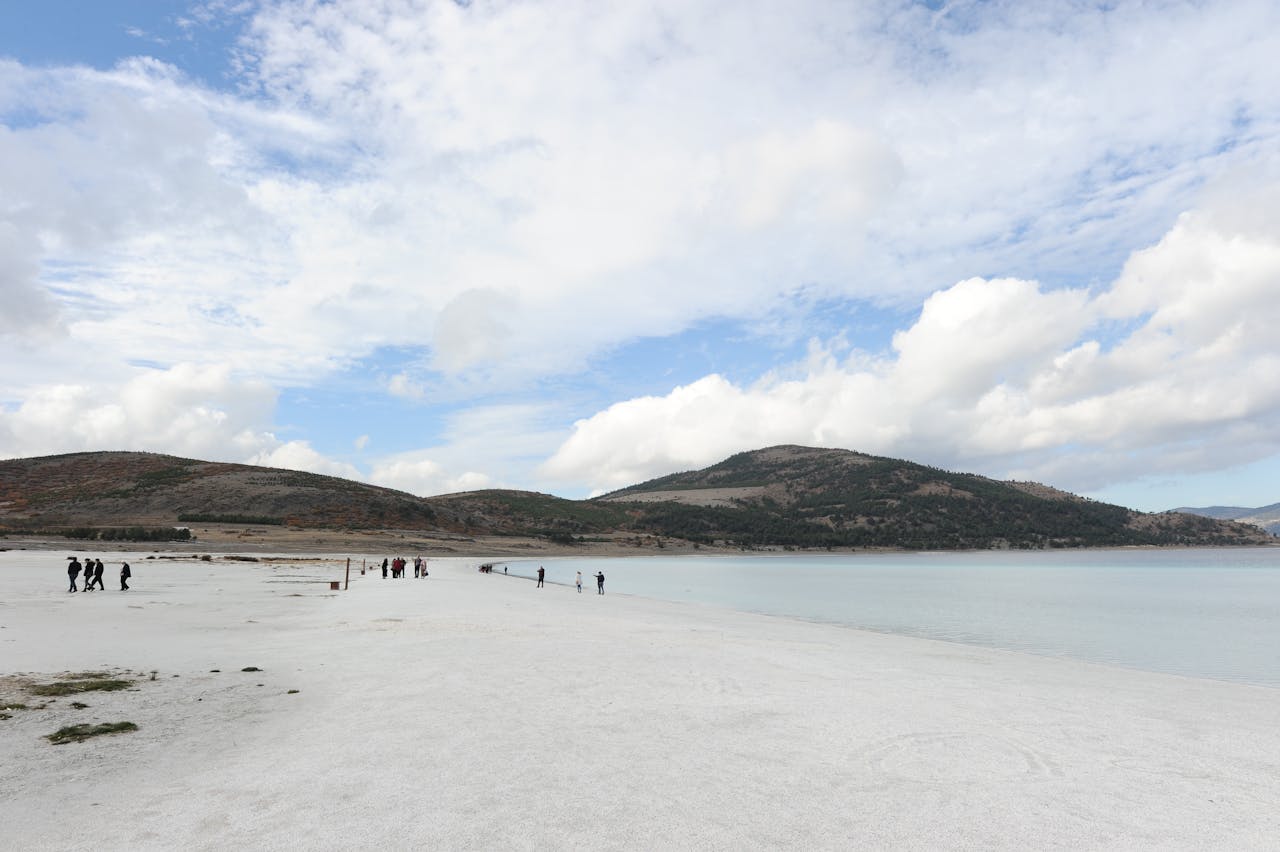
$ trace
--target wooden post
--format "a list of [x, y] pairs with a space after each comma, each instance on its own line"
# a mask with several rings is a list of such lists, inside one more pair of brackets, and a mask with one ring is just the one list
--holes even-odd
[[349, 556], [346, 561], [346, 573], [344, 591], [349, 589], [350, 570], [350, 566], [351, 560]]

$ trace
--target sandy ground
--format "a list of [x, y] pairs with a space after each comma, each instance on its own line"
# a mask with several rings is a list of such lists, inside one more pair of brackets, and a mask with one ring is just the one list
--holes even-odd
[[[339, 562], [242, 563], [132, 559], [134, 590], [118, 593], [118, 556], [106, 556], [108, 592], [69, 595], [61, 553], [0, 553], [0, 703], [27, 703], [0, 723], [0, 847], [19, 849], [997, 849], [1276, 849], [1280, 830], [1280, 691], [1143, 673], [773, 618], [588, 591], [475, 572], [479, 559], [433, 560], [430, 579], [396, 581], [355, 574], [349, 592], [328, 590], [343, 571]], [[44, 702], [24, 692], [25, 684], [85, 670], [133, 673], [133, 690]], [[139, 731], [54, 746], [41, 738], [64, 725], [128, 720]]]

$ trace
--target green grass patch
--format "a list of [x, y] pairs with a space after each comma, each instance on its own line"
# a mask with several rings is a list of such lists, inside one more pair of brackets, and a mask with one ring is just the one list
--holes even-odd
[[26, 704], [17, 702], [8, 702], [0, 705], [0, 711], [21, 710], [25, 710], [29, 709]]
[[48, 684], [35, 684], [27, 689], [33, 694], [43, 696], [65, 696], [94, 691], [120, 691], [132, 686], [132, 681], [106, 678], [63, 680]]
[[138, 726], [131, 722], [104, 723], [96, 725], [82, 724], [64, 727], [53, 733], [44, 737], [54, 744], [63, 744], [71, 742], [80, 742], [96, 736], [135, 731], [138, 730]]

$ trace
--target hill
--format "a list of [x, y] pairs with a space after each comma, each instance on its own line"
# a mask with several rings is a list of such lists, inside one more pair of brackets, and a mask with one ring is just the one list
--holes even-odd
[[148, 453], [100, 452], [0, 461], [0, 531], [93, 534], [95, 529], [151, 526], [161, 530], [192, 523], [276, 525], [293, 529], [410, 531], [473, 536], [527, 537], [569, 546], [591, 540], [634, 545], [680, 539], [694, 546], [745, 548], [837, 548], [870, 547], [924, 549], [1076, 547], [1134, 545], [1227, 545], [1275, 543], [1257, 527], [1182, 513], [1145, 514], [1088, 500], [1038, 483], [1008, 483], [850, 451], [781, 446], [736, 455], [703, 470], [673, 474], [589, 500], [569, 500], [535, 492], [495, 489], [427, 498], [334, 477], [247, 465], [209, 462]]
[[127, 525], [172, 525], [193, 520], [223, 520], [285, 525], [366, 528], [457, 528], [462, 525], [458, 518], [443, 514], [415, 495], [338, 478], [302, 472], [237, 464], [208, 462], [157, 454], [130, 452], [97, 452], [0, 461], [0, 523], [11, 529]]
[[1143, 514], [1118, 506], [1095, 502], [1037, 483], [1001, 482], [975, 475], [949, 472], [909, 462], [841, 450], [783, 446], [742, 453], [702, 470], [670, 475], [604, 495], [601, 501], [643, 506], [634, 523], [693, 540], [724, 539], [751, 545], [767, 543], [809, 547], [895, 547], [936, 549], [1271, 543], [1269, 537], [1254, 527], [1178, 513]]
[[1215, 507], [1183, 507], [1172, 511], [1191, 514], [1222, 520], [1233, 520], [1243, 523], [1256, 525], [1275, 535], [1280, 535], [1280, 502], [1266, 506], [1255, 508], [1214, 506]]

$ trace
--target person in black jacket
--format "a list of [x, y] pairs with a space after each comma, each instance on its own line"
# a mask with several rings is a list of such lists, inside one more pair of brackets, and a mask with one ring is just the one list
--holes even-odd
[[100, 558], [99, 558], [94, 561], [94, 577], [92, 583], [102, 590], [105, 590], [105, 586], [103, 581], [104, 565]]
[[129, 591], [128, 580], [131, 576], [131, 570], [128, 562], [123, 562], [120, 575], [121, 591]]
[[74, 592], [78, 591], [76, 583], [77, 578], [81, 571], [81, 563], [73, 556], [68, 566], [67, 572], [69, 577], [69, 583], [70, 585], [69, 592]]

